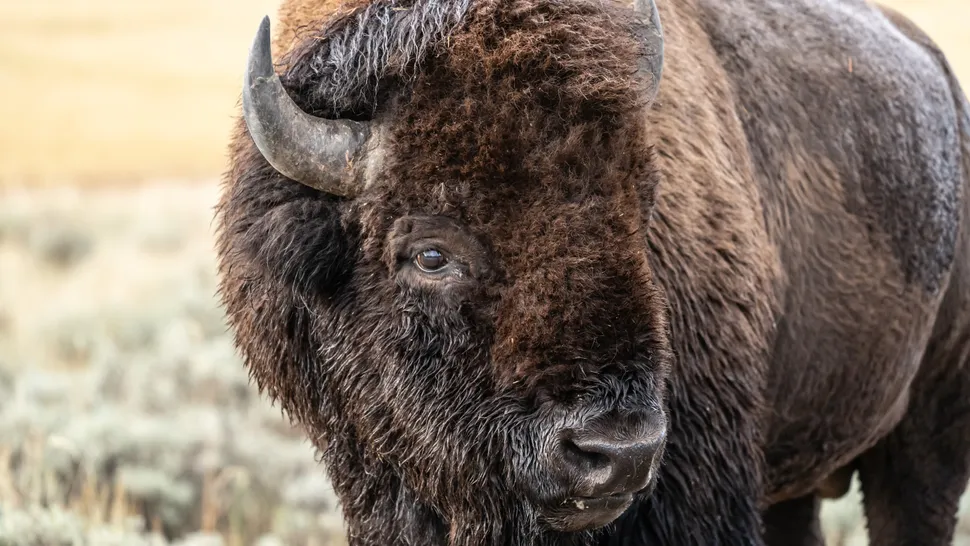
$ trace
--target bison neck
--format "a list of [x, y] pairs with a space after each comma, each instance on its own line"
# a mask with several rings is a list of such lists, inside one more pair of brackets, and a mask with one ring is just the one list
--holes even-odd
[[[872, 8], [860, 3], [836, 18], [822, 6], [803, 1], [783, 3], [743, 0], [730, 4], [703, 0], [661, 4], [667, 48], [664, 83], [650, 116], [663, 177], [650, 232], [652, 262], [671, 302], [671, 322], [678, 362], [670, 386], [674, 428], [692, 433], [682, 447], [674, 437], [671, 459], [719, 473], [738, 462], [692, 457], [690, 449], [700, 441], [765, 460], [761, 476], [737, 469], [739, 483], [759, 483], [767, 501], [807, 494], [898, 423], [931, 332], [956, 242], [955, 175], [952, 183], [918, 187], [913, 181], [940, 179], [940, 171], [960, 172], [946, 134], [930, 112], [945, 108], [949, 81], [919, 50], [893, 42], [903, 39], [887, 20], [874, 34]], [[897, 148], [923, 150], [927, 157], [953, 157], [949, 166], [895, 157]], [[813, 62], [789, 53], [794, 41], [806, 44], [840, 44], [813, 53]], [[878, 96], [925, 96], [925, 103], [892, 108]], [[913, 202], [910, 218], [878, 203]], [[908, 51], [907, 74], [888, 56]], [[667, 494], [692, 494], [675, 479]], [[889, 138], [893, 146], [864, 146]], [[913, 129], [910, 119], [926, 120]], [[862, 121], [852, 112], [868, 112]], [[786, 29], [800, 29], [794, 39]], [[697, 385], [718, 386], [707, 391]]]

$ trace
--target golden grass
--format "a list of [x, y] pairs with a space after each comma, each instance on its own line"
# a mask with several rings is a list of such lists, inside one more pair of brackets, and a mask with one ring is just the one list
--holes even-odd
[[250, 40], [262, 15], [275, 13], [279, 0], [168, 0], [161, 2], [118, 0], [34, 0], [0, 2], [0, 85], [3, 89], [0, 117], [0, 180], [38, 182], [53, 180], [126, 180], [157, 176], [200, 177], [221, 171], [229, 127], [241, 85], [241, 76]]
[[[279, 0], [168, 0], [161, 2], [122, 0], [33, 0], [0, 2], [0, 120], [0, 182], [95, 181], [133, 181], [153, 177], [211, 177], [223, 170], [225, 146], [240, 87], [241, 74], [251, 37], [262, 14], [275, 15]], [[970, 88], [970, 35], [965, 26], [970, 17], [970, 0], [883, 0], [909, 15], [940, 43]]]
[[[109, 481], [80, 468], [72, 483], [61, 483], [44, 461], [45, 450], [49, 449], [51, 438], [35, 435], [25, 442], [18, 466], [21, 470], [16, 478], [12, 474], [13, 449], [0, 446], [0, 505], [13, 509], [42, 506], [62, 509], [83, 519], [88, 526], [106, 526], [118, 531], [126, 529], [132, 518], [141, 518], [145, 513], [144, 507], [132, 500], [122, 478], [116, 477]], [[233, 466], [206, 473], [203, 480], [199, 532], [221, 536], [226, 546], [240, 546], [252, 542], [255, 537], [248, 535], [243, 525], [239, 508], [224, 501], [233, 495], [235, 489], [241, 489], [238, 477], [245, 473]], [[146, 530], [152, 533], [161, 534], [163, 526], [155, 513]], [[341, 546], [344, 542], [341, 536], [336, 536], [326, 542], [331, 546]], [[310, 537], [308, 546], [318, 543], [316, 537]], [[65, 488], [71, 492], [65, 495]]]
[[970, 1], [966, 0], [878, 0], [879, 3], [895, 8], [909, 17], [927, 33], [941, 47], [957, 74], [965, 91], [970, 95], [970, 28], [967, 23], [970, 19]]

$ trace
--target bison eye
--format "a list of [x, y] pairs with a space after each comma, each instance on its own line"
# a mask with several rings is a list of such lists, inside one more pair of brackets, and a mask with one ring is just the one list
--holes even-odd
[[427, 273], [437, 273], [447, 265], [448, 261], [442, 253], [435, 249], [429, 248], [420, 252], [414, 257], [414, 261], [420, 270]]

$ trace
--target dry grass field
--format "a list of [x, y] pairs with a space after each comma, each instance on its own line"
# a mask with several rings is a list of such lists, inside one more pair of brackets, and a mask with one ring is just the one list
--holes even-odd
[[168, 0], [161, 2], [113, 0], [15, 0], [0, 2], [0, 80], [4, 98], [0, 104], [0, 182], [131, 182], [156, 176], [209, 177], [223, 167], [223, 148], [239, 91], [249, 43], [261, 16], [274, 13], [278, 0]]
[[[250, 384], [229, 340], [216, 299], [211, 216], [247, 48], [261, 15], [274, 13], [279, 0], [168, 0], [164, 2], [109, 0], [0, 1], [0, 220], [0, 546], [151, 545], [343, 545], [341, 522], [333, 494], [307, 443]], [[940, 43], [970, 90], [970, 0], [885, 0], [913, 18]], [[857, 491], [849, 496], [824, 506], [825, 532], [829, 546], [866, 545]], [[970, 545], [970, 504], [965, 503], [957, 544]]]

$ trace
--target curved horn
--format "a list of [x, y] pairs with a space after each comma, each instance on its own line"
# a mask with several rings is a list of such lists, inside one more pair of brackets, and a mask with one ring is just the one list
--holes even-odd
[[262, 20], [250, 51], [243, 92], [243, 116], [249, 132], [260, 152], [275, 169], [289, 178], [324, 192], [351, 198], [357, 192], [352, 175], [352, 167], [359, 161], [370, 134], [369, 126], [365, 123], [348, 120], [332, 120], [314, 117], [301, 110], [287, 94], [273, 66], [270, 36], [270, 21], [268, 16]]
[[641, 37], [646, 45], [646, 54], [642, 59], [637, 75], [650, 83], [647, 91], [648, 98], [651, 102], [655, 98], [658, 91], [664, 64], [664, 38], [658, 10], [655, 0], [633, 0], [634, 11], [646, 16], [644, 33]]

